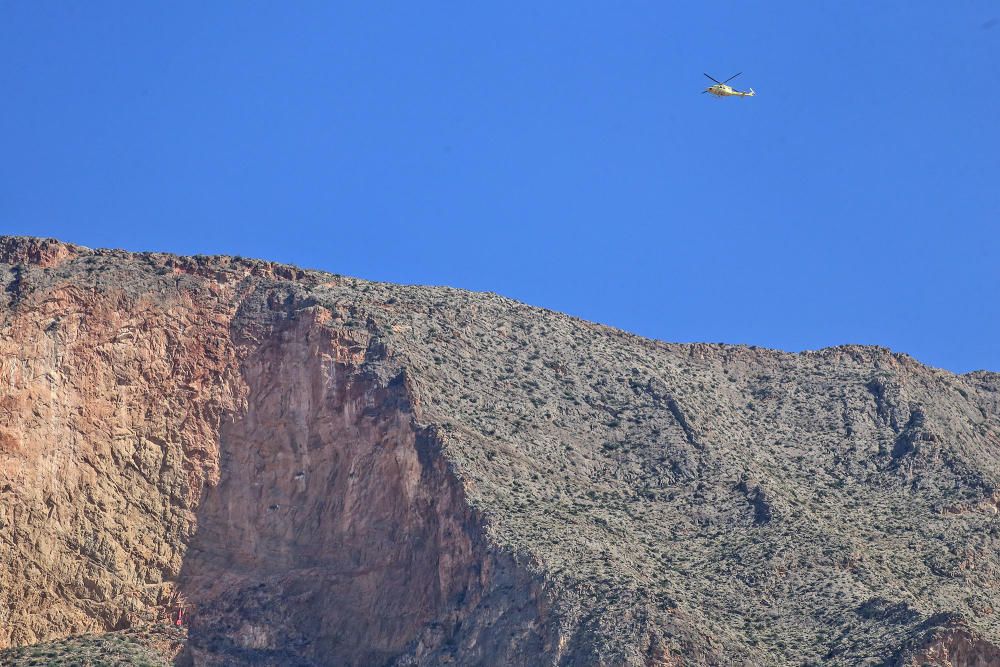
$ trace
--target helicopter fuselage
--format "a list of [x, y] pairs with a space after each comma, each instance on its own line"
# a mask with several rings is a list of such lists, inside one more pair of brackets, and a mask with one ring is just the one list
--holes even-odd
[[720, 97], [731, 96], [736, 96], [751, 97], [756, 95], [752, 88], [747, 92], [736, 90], [725, 84], [717, 84], [708, 88], [704, 91]]

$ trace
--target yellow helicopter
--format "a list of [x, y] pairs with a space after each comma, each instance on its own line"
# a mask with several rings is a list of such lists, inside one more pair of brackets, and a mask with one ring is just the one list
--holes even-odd
[[734, 89], [728, 85], [728, 82], [742, 74], [742, 72], [731, 77], [724, 82], [720, 82], [706, 73], [703, 74], [716, 83], [701, 93], [710, 93], [719, 97], [733, 96], [752, 97], [756, 95], [752, 88], [747, 92], [739, 91]]

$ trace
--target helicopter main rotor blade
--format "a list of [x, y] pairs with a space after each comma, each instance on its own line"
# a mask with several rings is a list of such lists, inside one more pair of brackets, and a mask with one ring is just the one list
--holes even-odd
[[734, 75], [722, 83], [727, 83], [733, 79], [741, 75], [743, 73], [741, 72]]
[[712, 77], [706, 73], [703, 73], [704, 75], [716, 83], [721, 83], [716, 79], [713, 77]]

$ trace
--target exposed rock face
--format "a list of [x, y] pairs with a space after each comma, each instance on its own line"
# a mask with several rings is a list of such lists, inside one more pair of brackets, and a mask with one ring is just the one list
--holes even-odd
[[879, 348], [846, 347], [796, 355], [743, 347], [661, 344], [483, 293], [377, 284], [252, 260], [95, 251], [54, 241], [0, 237], [0, 531], [0, 647], [170, 621], [183, 609], [190, 639], [181, 660], [197, 664], [478, 665], [884, 664], [983, 665], [1000, 663], [998, 508], [1000, 504], [1000, 375], [982, 372], [958, 377]]
[[141, 618], [160, 601], [176, 579], [194, 529], [203, 487], [218, 480], [218, 428], [223, 416], [238, 409], [243, 389], [228, 328], [235, 308], [221, 298], [226, 290], [169, 273], [157, 278], [134, 275], [114, 257], [77, 256], [83, 250], [67, 246], [62, 252], [50, 242], [5, 240], [3, 262], [42, 259], [40, 264], [8, 264], [0, 269], [6, 291], [0, 340], [0, 487], [0, 643], [23, 644], [58, 635], [122, 627]]
[[[522, 590], [497, 596], [496, 587], [511, 585], [508, 560], [491, 555], [456, 478], [449, 473], [432, 431], [415, 425], [402, 373], [383, 383], [357, 369], [381, 355], [367, 331], [348, 336], [331, 327], [329, 311], [310, 307], [279, 327], [243, 360], [242, 370], [249, 389], [245, 410], [221, 427], [221, 482], [207, 493], [199, 511], [199, 531], [193, 541], [182, 573], [183, 589], [198, 606], [193, 622], [193, 652], [207, 664], [223, 648], [222, 665], [235, 653], [262, 653], [285, 665], [301, 652], [316, 660], [360, 665], [383, 664], [402, 654], [432, 624], [439, 637], [430, 637], [432, 647], [453, 635], [457, 624], [476, 625], [469, 613], [487, 597], [498, 612], [513, 617], [526, 639], [492, 647], [488, 659], [516, 664], [515, 647], [529, 656], [539, 654], [537, 633], [511, 604], [529, 604], [528, 581]], [[472, 656], [483, 650], [469, 645]], [[482, 627], [476, 634], [499, 629]]]

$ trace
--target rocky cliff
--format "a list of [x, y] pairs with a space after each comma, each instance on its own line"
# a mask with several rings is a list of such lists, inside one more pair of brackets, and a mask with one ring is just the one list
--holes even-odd
[[[782, 665], [786, 664], [989, 665], [1000, 664], [1000, 375], [983, 372], [957, 376], [879, 348], [845, 347], [800, 354], [722, 345], [674, 345], [651, 341], [488, 294], [381, 284], [253, 260], [93, 250], [49, 240], [4, 237], [0, 247], [0, 647], [22, 647], [90, 633], [133, 634], [180, 621], [188, 636], [160, 656], [180, 664], [369, 665]], [[0, 656], [11, 662], [31, 653], [12, 648]]]

